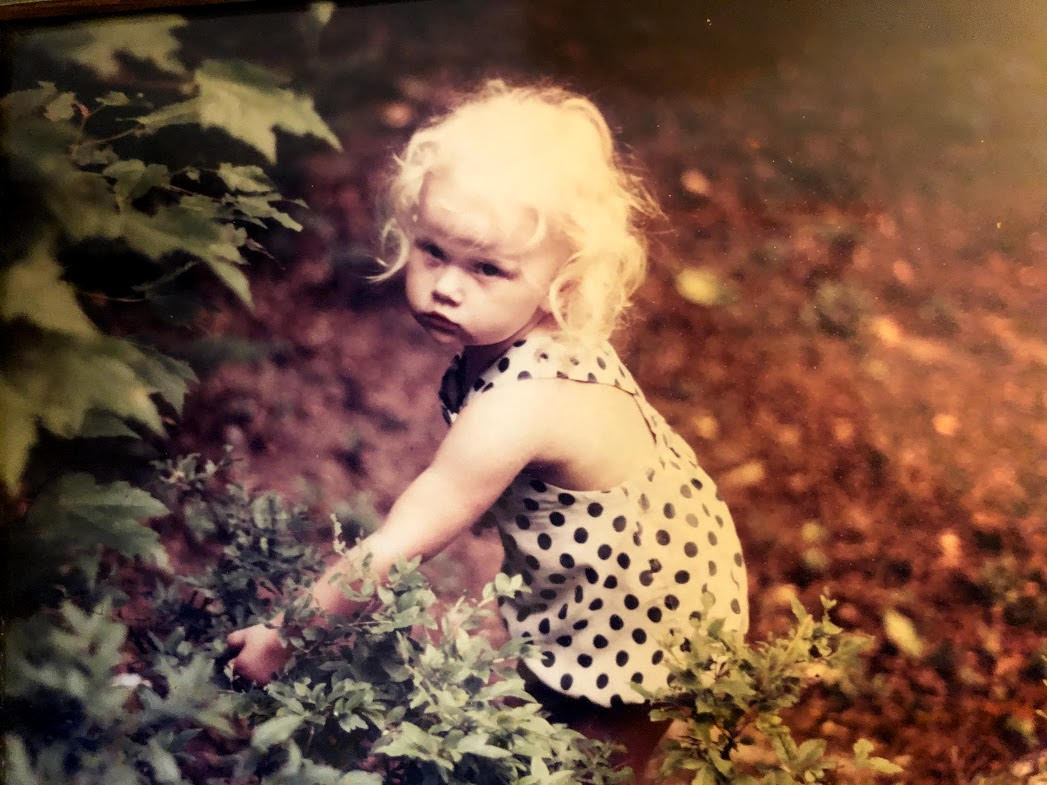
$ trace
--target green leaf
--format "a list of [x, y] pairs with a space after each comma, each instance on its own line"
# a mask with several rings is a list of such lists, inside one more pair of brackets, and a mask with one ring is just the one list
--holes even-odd
[[36, 32], [27, 37], [27, 44], [47, 51], [49, 55], [81, 64], [93, 70], [102, 78], [113, 78], [120, 70], [119, 54], [124, 54], [149, 63], [163, 71], [180, 75], [185, 72], [185, 67], [176, 57], [181, 45], [172, 32], [188, 23], [178, 16], [160, 16], [132, 16], [102, 20], [93, 20]]
[[20, 480], [31, 448], [36, 440], [36, 425], [33, 407], [21, 394], [6, 383], [0, 375], [0, 479], [8, 490], [13, 495]]
[[245, 193], [271, 193], [275, 190], [273, 184], [262, 168], [254, 165], [246, 166], [238, 166], [224, 161], [219, 167], [218, 174], [230, 191]]
[[37, 243], [27, 257], [17, 262], [0, 275], [0, 317], [7, 320], [13, 320], [20, 317], [44, 328], [81, 336], [95, 336], [98, 331], [79, 305], [73, 287], [62, 280], [62, 269], [54, 258], [51, 243], [45, 240]]
[[343, 777], [338, 780], [338, 785], [382, 785], [383, 781], [383, 777], [378, 773], [359, 770], [346, 773]]
[[207, 260], [208, 267], [215, 273], [218, 278], [246, 304], [250, 306], [252, 302], [249, 282], [245, 274], [236, 265], [220, 260]]
[[271, 718], [256, 727], [251, 737], [251, 743], [254, 748], [263, 751], [274, 745], [282, 743], [289, 739], [306, 719], [300, 715], [284, 715]]
[[298, 95], [282, 87], [272, 73], [256, 66], [240, 62], [206, 61], [193, 75], [199, 94], [188, 100], [137, 119], [144, 129], [152, 131], [171, 124], [198, 123], [206, 127], [218, 127], [258, 150], [272, 163], [276, 158], [276, 128], [298, 135], [313, 135], [341, 150], [340, 142], [316, 112], [311, 98]]
[[168, 508], [148, 493], [125, 482], [98, 485], [89, 474], [77, 473], [63, 476], [48, 485], [40, 494], [27, 514], [25, 524], [27, 529], [42, 545], [56, 548], [58, 552], [99, 545], [110, 547], [130, 557], [140, 556], [150, 558], [163, 566], [167, 566], [167, 556], [155, 531], [142, 524], [143, 520], [166, 514]]
[[114, 192], [123, 203], [127, 204], [142, 196], [155, 187], [169, 185], [170, 181], [169, 171], [167, 167], [159, 164], [146, 164], [140, 160], [134, 159], [127, 160], [120, 159], [105, 168], [101, 174], [114, 180]]
[[46, 333], [37, 336], [31, 343], [22, 343], [16, 347], [1, 370], [6, 382], [29, 406], [34, 418], [57, 435], [68, 438], [80, 434], [87, 411], [101, 410], [138, 420], [157, 433], [164, 431], [159, 414], [149, 396], [155, 389], [128, 365], [124, 358], [135, 355], [134, 347], [124, 340], [103, 338], [90, 342], [57, 333]]

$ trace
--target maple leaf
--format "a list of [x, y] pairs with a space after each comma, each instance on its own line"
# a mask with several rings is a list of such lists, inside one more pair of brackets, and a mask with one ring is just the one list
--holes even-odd
[[37, 32], [28, 37], [27, 44], [47, 51], [49, 55], [72, 61], [90, 68], [103, 78], [111, 78], [118, 74], [121, 66], [118, 55], [123, 54], [151, 64], [162, 71], [182, 75], [186, 68], [176, 57], [181, 45], [172, 32], [188, 23], [184, 18], [168, 15], [154, 15], [86, 21]]
[[327, 142], [337, 149], [342, 149], [339, 140], [316, 112], [311, 98], [299, 95], [283, 87], [272, 73], [262, 68], [241, 62], [205, 61], [194, 75], [198, 95], [137, 119], [144, 130], [153, 131], [169, 125], [198, 123], [205, 127], [221, 128], [234, 137], [257, 149], [271, 162], [276, 161], [276, 128], [298, 135], [312, 135]]

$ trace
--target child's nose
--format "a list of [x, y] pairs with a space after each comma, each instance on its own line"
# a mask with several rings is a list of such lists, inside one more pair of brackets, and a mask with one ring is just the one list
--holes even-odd
[[434, 298], [442, 302], [456, 305], [461, 303], [463, 278], [462, 272], [453, 264], [444, 265], [436, 277], [433, 284], [433, 292]]

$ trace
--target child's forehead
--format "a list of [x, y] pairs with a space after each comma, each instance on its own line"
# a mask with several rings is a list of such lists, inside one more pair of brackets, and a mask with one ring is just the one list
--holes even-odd
[[463, 245], [480, 250], [498, 250], [504, 252], [523, 251], [541, 242], [544, 226], [537, 210], [501, 191], [492, 174], [481, 177], [464, 177], [446, 172], [430, 172], [426, 177], [420, 195], [418, 207], [418, 222], [423, 231], [436, 232]]

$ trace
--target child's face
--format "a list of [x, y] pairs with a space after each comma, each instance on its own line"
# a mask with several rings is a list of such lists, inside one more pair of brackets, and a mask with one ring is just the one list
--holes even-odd
[[[477, 222], [495, 218], [490, 206], [445, 175], [430, 175], [422, 192], [417, 220], [411, 234], [412, 245], [406, 265], [406, 296], [417, 321], [440, 343], [458, 343], [468, 346], [494, 346], [511, 343], [551, 318], [546, 307], [550, 285], [568, 255], [566, 244], [547, 235], [541, 243], [520, 251], [534, 231], [535, 222], [521, 208], [512, 225], [503, 229], [493, 242], [489, 235], [481, 245], [475, 237]], [[492, 219], [485, 224], [496, 226]]]

